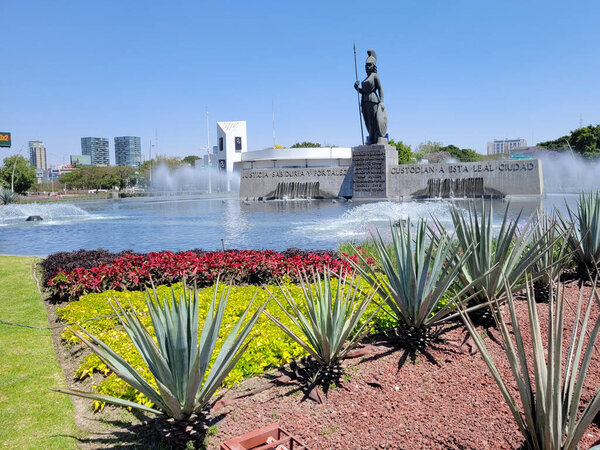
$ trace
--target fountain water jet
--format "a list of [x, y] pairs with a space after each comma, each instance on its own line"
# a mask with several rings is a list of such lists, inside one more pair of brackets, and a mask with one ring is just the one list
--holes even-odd
[[196, 167], [184, 166], [173, 169], [164, 164], [161, 164], [152, 171], [152, 183], [150, 187], [151, 192], [170, 195], [198, 193], [213, 193], [233, 191], [239, 191], [239, 177], [235, 174], [229, 176], [224, 172], [212, 167]]

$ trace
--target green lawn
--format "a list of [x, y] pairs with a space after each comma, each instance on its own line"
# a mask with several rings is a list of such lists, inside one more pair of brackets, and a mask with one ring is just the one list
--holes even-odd
[[[64, 449], [77, 447], [77, 434], [72, 403], [67, 396], [49, 391], [50, 387], [64, 386], [63, 375], [55, 356], [49, 331], [10, 326], [0, 323], [0, 445], [4, 448], [36, 448], [40, 449], [57, 448]], [[46, 312], [35, 286], [35, 282], [31, 275], [31, 269], [34, 258], [0, 256], [0, 319], [7, 321], [42, 327], [48, 326]]]

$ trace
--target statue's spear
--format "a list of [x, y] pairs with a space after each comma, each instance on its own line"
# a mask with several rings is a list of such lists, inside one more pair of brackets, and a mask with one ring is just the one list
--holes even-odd
[[[359, 114], [359, 119], [361, 130], [361, 135], [362, 143], [364, 146], [364, 136], [362, 119], [361, 115], [361, 111], [360, 98], [358, 90], [357, 91], [358, 108]], [[356, 48], [355, 43], [353, 43], [354, 55], [355, 72], [356, 82], [358, 82], [357, 61], [356, 52]]]

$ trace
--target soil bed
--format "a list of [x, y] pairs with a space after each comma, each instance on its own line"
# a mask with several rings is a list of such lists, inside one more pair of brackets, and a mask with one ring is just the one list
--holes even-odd
[[[473, 349], [472, 341], [461, 347], [466, 335], [465, 327], [458, 325], [445, 332], [441, 341], [433, 345], [427, 354], [418, 354], [414, 360], [406, 357], [404, 350], [396, 348], [383, 349], [368, 356], [346, 361], [340, 386], [331, 386], [322, 405], [309, 399], [302, 401], [305, 394], [293, 384], [278, 385], [260, 393], [240, 399], [215, 413], [211, 425], [215, 423], [219, 431], [209, 439], [208, 448], [216, 449], [226, 440], [273, 423], [277, 423], [313, 450], [338, 449], [513, 449], [522, 446], [523, 440], [495, 382], [478, 352]], [[81, 442], [83, 448], [100, 448], [122, 444], [133, 447], [153, 448], [143, 429], [124, 426], [133, 416], [114, 408], [107, 408], [101, 413], [92, 414], [89, 401], [78, 399], [74, 401], [79, 426], [92, 434]], [[59, 344], [59, 333], [57, 329], [53, 334], [57, 353], [65, 371], [68, 386], [87, 391], [92, 383], [73, 382], [72, 375], [77, 365], [72, 351]], [[479, 328], [502, 374], [514, 385], [504, 353], [499, 343], [500, 333], [492, 328]], [[285, 372], [274, 371], [259, 377], [250, 379], [225, 393], [225, 399], [235, 397], [267, 384]], [[596, 351], [586, 382], [582, 403], [587, 403], [600, 383], [600, 357]], [[582, 450], [600, 442], [600, 429], [596, 420], [587, 431], [580, 445]], [[569, 305], [574, 305], [578, 295], [577, 283], [570, 283], [566, 290]], [[528, 323], [525, 301], [517, 301], [518, 317], [523, 327]], [[547, 304], [538, 304], [541, 323], [546, 326]], [[573, 314], [567, 306], [565, 324], [572, 324]], [[50, 322], [55, 316], [55, 307], [48, 305]], [[593, 317], [597, 316], [598, 308], [594, 306]]]
[[[433, 346], [428, 355], [420, 354], [413, 363], [410, 358], [399, 368], [404, 351], [398, 349], [369, 356], [360, 361], [349, 361], [341, 387], [330, 388], [323, 405], [310, 400], [301, 401], [304, 394], [290, 386], [278, 386], [256, 395], [241, 399], [219, 412], [222, 418], [218, 423], [218, 433], [211, 441], [211, 448], [218, 448], [219, 442], [275, 422], [312, 449], [512, 449], [521, 447], [523, 440], [495, 382], [478, 352], [471, 354], [469, 344], [459, 348], [467, 333], [463, 327], [456, 327], [443, 335], [444, 341]], [[486, 343], [504, 376], [510, 377], [510, 370], [503, 351], [498, 343], [501, 338], [499, 330], [480, 328], [480, 332], [486, 334]], [[592, 388], [600, 387], [600, 358], [596, 351], [586, 382], [583, 400], [586, 404], [593, 394]], [[600, 430], [597, 423], [592, 423], [579, 448], [589, 448], [600, 440]], [[578, 291], [576, 282], [567, 287], [567, 297], [571, 305], [576, 304]], [[527, 323], [526, 302], [518, 301], [518, 317], [522, 326]], [[546, 326], [547, 304], [538, 304], [542, 326]], [[572, 323], [573, 315], [567, 306], [566, 324]], [[226, 396], [240, 394], [246, 386], [242, 386]], [[257, 385], [266, 380], [263, 376], [252, 381]], [[595, 306], [594, 316], [599, 313]]]

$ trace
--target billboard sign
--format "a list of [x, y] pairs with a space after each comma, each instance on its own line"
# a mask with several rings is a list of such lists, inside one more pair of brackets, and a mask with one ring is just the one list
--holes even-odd
[[11, 133], [9, 132], [0, 132], [0, 147], [11, 147]]

